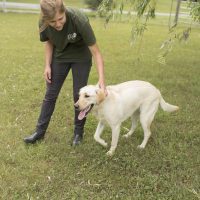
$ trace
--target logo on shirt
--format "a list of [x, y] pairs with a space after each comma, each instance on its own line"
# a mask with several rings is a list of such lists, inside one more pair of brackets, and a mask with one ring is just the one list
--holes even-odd
[[75, 40], [77, 36], [77, 33], [72, 33], [67, 35], [68, 40]]

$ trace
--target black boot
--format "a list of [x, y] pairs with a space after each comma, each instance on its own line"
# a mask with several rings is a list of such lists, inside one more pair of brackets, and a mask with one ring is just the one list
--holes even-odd
[[31, 135], [24, 138], [24, 142], [28, 144], [29, 143], [33, 144], [34, 143], [39, 140], [45, 139], [44, 138], [44, 133], [40, 133], [36, 132]]
[[72, 146], [76, 146], [81, 144], [83, 139], [83, 134], [75, 134], [72, 142]]

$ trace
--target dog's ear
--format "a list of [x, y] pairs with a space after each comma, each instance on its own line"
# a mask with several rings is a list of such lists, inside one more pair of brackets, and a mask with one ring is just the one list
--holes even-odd
[[96, 90], [97, 97], [96, 101], [97, 99], [97, 104], [99, 104], [104, 101], [105, 97], [106, 97], [104, 91], [101, 89], [97, 89], [99, 90]]

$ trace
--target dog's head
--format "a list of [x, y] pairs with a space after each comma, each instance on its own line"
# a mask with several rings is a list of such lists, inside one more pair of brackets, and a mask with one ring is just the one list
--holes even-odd
[[80, 110], [80, 115], [79, 113], [78, 119], [81, 120], [87, 115], [94, 105], [98, 105], [105, 99], [105, 95], [102, 89], [101, 90], [97, 84], [97, 86], [93, 85], [89, 85], [80, 89], [79, 96], [79, 100], [75, 103], [75, 107]]

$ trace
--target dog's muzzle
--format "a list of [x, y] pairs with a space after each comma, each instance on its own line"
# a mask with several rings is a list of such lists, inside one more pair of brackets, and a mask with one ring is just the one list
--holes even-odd
[[80, 110], [79, 116], [78, 114], [78, 119], [81, 120], [87, 116], [87, 115], [92, 109], [94, 105], [95, 104], [92, 104], [88, 106], [84, 109], [82, 110]]

